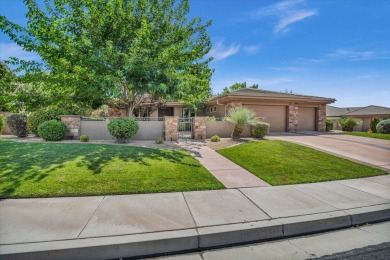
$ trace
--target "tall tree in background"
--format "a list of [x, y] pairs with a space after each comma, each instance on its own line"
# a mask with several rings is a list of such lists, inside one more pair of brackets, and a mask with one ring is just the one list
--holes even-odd
[[254, 89], [258, 89], [258, 84], [254, 84], [250, 86], [247, 86], [246, 82], [242, 82], [244, 83], [236, 83], [232, 85], [229, 87], [225, 87], [222, 92], [221, 95], [223, 95], [231, 92], [234, 91], [241, 89], [248, 88]]
[[155, 98], [174, 99], [196, 105], [207, 99], [210, 93], [210, 81], [213, 71], [209, 67], [210, 58], [205, 58], [211, 47], [210, 39], [206, 31], [211, 22], [203, 24], [200, 18], [188, 20], [189, 0], [176, 1], [172, 0], [45, 0], [45, 10], [41, 10], [35, 0], [24, 0], [28, 10], [26, 16], [28, 20], [27, 27], [22, 27], [9, 21], [6, 17], [0, 15], [0, 29], [25, 50], [38, 53], [42, 59], [42, 63], [21, 61], [14, 58], [9, 63], [20, 66], [18, 70], [25, 72], [24, 81], [42, 84], [57, 92], [59, 97], [67, 96], [76, 101], [88, 103], [92, 106], [98, 106], [107, 98], [119, 100], [125, 108], [128, 116], [132, 115], [134, 109], [141, 105], [145, 96], [151, 95]]

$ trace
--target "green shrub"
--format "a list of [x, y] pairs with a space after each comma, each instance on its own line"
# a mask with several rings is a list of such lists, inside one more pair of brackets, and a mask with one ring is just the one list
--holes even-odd
[[333, 130], [333, 121], [329, 119], [326, 119], [326, 130], [327, 132]]
[[232, 133], [232, 139], [239, 139], [242, 132], [243, 132], [245, 125], [249, 124], [253, 126], [254, 125], [260, 122], [256, 117], [256, 116], [255, 112], [250, 109], [243, 107], [234, 107], [229, 110], [228, 115], [225, 120], [232, 123], [236, 125], [235, 126]]
[[55, 120], [60, 121], [61, 119], [60, 115], [64, 115], [67, 114], [65, 110], [60, 109], [56, 108], [53, 108], [49, 109], [39, 110], [30, 114], [28, 118], [28, 127], [31, 132], [36, 136], [39, 137], [38, 126], [44, 122], [52, 120]]
[[211, 137], [210, 140], [212, 142], [219, 142], [221, 138], [217, 135], [215, 135]]
[[377, 129], [376, 128], [379, 122], [380, 122], [379, 118], [375, 117], [371, 119], [370, 128], [371, 132], [373, 133], [377, 133]]
[[15, 135], [20, 138], [29, 136], [28, 135], [27, 120], [27, 116], [23, 114], [15, 114], [8, 116], [6, 120], [12, 134]]
[[5, 127], [5, 119], [3, 115], [0, 115], [0, 134], [1, 134]]
[[376, 129], [377, 133], [388, 134], [390, 134], [390, 119], [386, 119], [381, 121], [377, 124]]
[[156, 140], [156, 144], [163, 144], [164, 142], [164, 138], [162, 137], [158, 137]]
[[252, 126], [252, 135], [256, 138], [264, 138], [269, 132], [270, 124], [269, 124], [265, 122], [260, 122]]
[[63, 140], [65, 137], [67, 133], [67, 127], [63, 122], [54, 120], [44, 122], [38, 126], [38, 130], [39, 136], [48, 141], [56, 141]]
[[89, 140], [89, 136], [87, 135], [81, 135], [80, 138], [80, 142], [88, 142]]
[[354, 127], [360, 123], [360, 121], [352, 118], [342, 118], [338, 120], [341, 126], [343, 131], [347, 131], [352, 132]]
[[139, 128], [139, 124], [134, 119], [125, 117], [114, 119], [108, 124], [108, 130], [110, 134], [114, 137], [115, 137], [117, 143], [124, 143], [130, 138], [136, 134]]
[[213, 122], [217, 121], [216, 120], [215, 116], [208, 116], [207, 118], [206, 116], [206, 121]]

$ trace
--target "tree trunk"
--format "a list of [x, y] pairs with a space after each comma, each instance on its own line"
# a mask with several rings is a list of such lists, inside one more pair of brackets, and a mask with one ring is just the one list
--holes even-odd
[[240, 137], [240, 136], [244, 129], [245, 125], [242, 125], [236, 124], [231, 137], [232, 137], [233, 140], [241, 138]]

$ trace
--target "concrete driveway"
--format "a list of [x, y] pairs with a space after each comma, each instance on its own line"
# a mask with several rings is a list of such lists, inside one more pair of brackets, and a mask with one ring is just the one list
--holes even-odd
[[383, 169], [390, 172], [390, 141], [386, 140], [363, 137], [354, 136], [337, 133], [304, 132], [295, 134], [293, 133], [271, 133], [266, 139], [272, 139], [283, 140], [300, 144], [314, 148], [341, 157], [372, 166]]

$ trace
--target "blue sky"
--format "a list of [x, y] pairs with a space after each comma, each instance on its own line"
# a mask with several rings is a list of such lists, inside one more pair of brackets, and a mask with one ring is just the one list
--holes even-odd
[[[390, 106], [390, 0], [300, 0], [275, 1], [261, 0], [190, 0], [191, 6], [190, 16], [200, 16], [205, 21], [211, 19], [213, 23], [209, 30], [213, 45], [210, 55], [215, 58], [211, 65], [215, 70], [212, 80], [213, 92], [218, 93], [225, 87], [237, 82], [257, 83], [263, 89], [279, 91], [291, 90], [295, 93], [336, 98], [335, 106], [362, 106], [371, 105]], [[24, 17], [25, 11], [21, 0], [0, 0], [0, 13], [15, 22], [22, 24], [26, 22]], [[0, 35], [0, 59], [5, 59], [11, 56], [28, 59], [35, 59], [37, 55], [24, 52], [4, 35]]]

